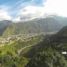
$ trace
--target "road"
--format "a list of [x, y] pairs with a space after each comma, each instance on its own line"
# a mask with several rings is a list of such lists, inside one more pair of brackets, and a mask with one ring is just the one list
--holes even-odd
[[31, 47], [35, 45], [30, 45], [25, 47], [24, 47], [19, 50], [18, 51], [18, 55], [25, 49]]

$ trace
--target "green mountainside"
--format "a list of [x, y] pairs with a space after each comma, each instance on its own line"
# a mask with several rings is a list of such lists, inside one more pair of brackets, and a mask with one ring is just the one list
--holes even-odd
[[[67, 52], [67, 25], [66, 27], [67, 23], [65, 22], [67, 22], [66, 18], [65, 18], [54, 16], [55, 17], [42, 18], [29, 21], [14, 23], [10, 21], [5, 20], [0, 22], [2, 25], [0, 27], [0, 33], [1, 33], [0, 35], [2, 35], [2, 37], [0, 37], [0, 67], [67, 67], [67, 54], [66, 56]], [[47, 34], [51, 32], [58, 32], [54, 34]], [[46, 33], [46, 35], [40, 34], [41, 33]], [[66, 54], [63, 54], [63, 52], [66, 52]]]
[[0, 35], [2, 35], [5, 30], [6, 30], [9, 25], [11, 25], [11, 21], [5, 20], [1, 21], [0, 22]]
[[[57, 34], [51, 35], [48, 36], [47, 34], [47, 36], [39, 35], [34, 36], [26, 38], [23, 38], [22, 35], [18, 36], [16, 36], [18, 37], [14, 39], [10, 39], [9, 42], [4, 43], [0, 43], [0, 66], [3, 67], [67, 67], [67, 55], [63, 54], [61, 53], [65, 51], [67, 52], [67, 38], [63, 38], [66, 39], [61, 42], [62, 38], [63, 40], [62, 35], [60, 37], [61, 37], [61, 40], [57, 38], [59, 37], [59, 36], [58, 35], [63, 33], [62, 32], [62, 30], [64, 35], [67, 30], [67, 27], [64, 27], [64, 28], [60, 30]], [[56, 38], [55, 38], [56, 36], [58, 37]]]
[[[31, 48], [32, 47], [38, 43], [43, 39], [43, 36], [40, 35], [34, 36], [34, 37], [29, 37], [29, 38], [23, 39], [21, 36], [20, 39], [18, 40], [16, 38], [14, 40], [11, 40], [8, 43], [7, 42], [6, 43], [2, 43], [2, 44], [0, 43], [0, 67], [25, 67], [26, 64], [29, 62], [30, 58], [24, 56], [24, 54], [26, 54]], [[20, 53], [23, 52], [23, 54]], [[19, 38], [17, 37], [17, 38]], [[1, 45], [3, 45], [1, 46]]]
[[[46, 39], [43, 40], [44, 41], [36, 45], [34, 47], [32, 47], [32, 49], [28, 53], [27, 55], [32, 58], [26, 66], [26, 67], [67, 67], [67, 55], [64, 54], [62, 54], [63, 52], [67, 52], [67, 38], [66, 37], [64, 37], [64, 41], [62, 36], [64, 34], [67, 33], [67, 27], [65, 27], [63, 29], [61, 29], [61, 32], [60, 31], [56, 35], [53, 35], [51, 37], [49, 37]], [[62, 38], [58, 39], [59, 36], [57, 35], [60, 34], [60, 36]], [[64, 33], [62, 34], [62, 32]], [[56, 39], [55, 37], [57, 37]], [[61, 41], [62, 39], [63, 41]], [[53, 42], [52, 39], [53, 39]], [[35, 50], [34, 50], [35, 49]], [[33, 57], [33, 58], [32, 57]]]
[[[34, 19], [35, 20], [25, 21], [23, 22], [23, 21], [17, 23], [13, 23], [7, 27], [7, 29], [3, 33], [4, 36], [7, 36], [7, 35], [16, 35], [16, 34], [42, 33], [42, 32], [44, 33], [44, 32], [56, 32], [59, 31], [63, 26], [67, 25], [66, 23], [67, 21], [66, 18], [64, 18], [62, 19], [60, 16], [58, 20], [58, 17], [47, 17], [47, 18]], [[65, 20], [64, 19], [65, 19]], [[65, 20], [66, 20], [66, 21]]]
[[0, 35], [4, 35], [4, 36], [18, 34], [22, 34], [35, 33], [48, 32], [56, 32], [60, 30], [63, 26], [67, 25], [67, 19], [62, 17], [57, 16], [53, 16], [53, 17], [42, 18], [38, 19], [39, 18], [28, 21], [23, 21], [16, 23], [11, 22], [13, 21], [3, 20], [5, 21], [0, 21]]

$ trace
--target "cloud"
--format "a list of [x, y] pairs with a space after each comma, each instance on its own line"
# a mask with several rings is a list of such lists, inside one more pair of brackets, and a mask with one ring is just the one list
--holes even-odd
[[11, 18], [6, 11], [4, 11], [0, 9], [0, 20], [10, 20]]
[[67, 0], [47, 0], [47, 2], [43, 4], [45, 5], [44, 9], [45, 7], [45, 12], [49, 14], [57, 14], [58, 15], [67, 17], [67, 8], [66, 10], [67, 6]]
[[29, 20], [43, 16], [42, 15], [42, 9], [43, 11], [42, 7], [32, 6], [33, 5], [25, 7], [21, 9], [20, 8], [20, 13], [18, 15], [15, 19], [15, 20], [19, 20], [17, 21], [22, 20]]
[[3, 20], [11, 20], [11, 16], [9, 15], [8, 8], [5, 6], [0, 6], [0, 21]]
[[[67, 8], [66, 10], [67, 6], [67, 0], [46, 0], [46, 3], [45, 0], [43, 0], [43, 4], [42, 2], [43, 6], [39, 6], [33, 5], [32, 4], [28, 5], [23, 8], [21, 8], [19, 12], [21, 13], [18, 14], [19, 20], [22, 19], [22, 20], [25, 19], [31, 19], [35, 18], [44, 17], [47, 13], [49, 15], [53, 15], [53, 14], [62, 16], [67, 17]], [[34, 0], [32, 0], [32, 1], [33, 1]]]
[[20, 16], [17, 16], [17, 17], [12, 20], [15, 21], [17, 22], [20, 21]]
[[42, 9], [42, 7], [32, 6], [29, 6], [25, 7], [25, 8], [20, 10], [20, 14], [23, 16], [36, 17], [43, 15], [42, 14], [43, 7]]
[[[40, 0], [41, 1], [41, 5], [39, 1], [38, 3], [39, 0], [27, 0], [28, 1], [24, 0], [20, 0], [18, 1], [17, 1], [15, 5], [14, 4], [14, 8], [13, 5], [11, 8], [10, 6], [8, 7], [4, 5], [0, 5], [0, 20], [10, 20], [11, 19], [16, 21], [25, 20], [31, 20], [31, 19], [45, 17], [47, 15], [58, 15], [62, 16], [67, 17], [67, 8], [66, 10], [67, 6], [67, 0], [41, 0], [43, 1]], [[39, 5], [36, 5], [37, 4]]]

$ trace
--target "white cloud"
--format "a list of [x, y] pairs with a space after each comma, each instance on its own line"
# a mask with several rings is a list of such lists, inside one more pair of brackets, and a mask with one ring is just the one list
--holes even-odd
[[8, 7], [0, 5], [0, 21], [3, 20], [11, 20], [11, 16], [9, 14]]
[[1, 9], [0, 10], [0, 20], [11, 20], [11, 18], [8, 14], [8, 12]]
[[48, 2], [44, 3], [45, 7], [45, 12], [49, 14], [58, 14], [58, 15], [67, 17], [67, 0], [48, 0], [46, 1]]
[[33, 18], [36, 17], [41, 16], [43, 8], [42, 10], [42, 7], [32, 6], [28, 6], [23, 9], [21, 9], [20, 13], [22, 16], [26, 16], [33, 17]]
[[45, 4], [45, 2], [44, 0], [43, 6], [39, 7], [41, 6], [35, 6], [29, 5], [28, 7], [28, 5], [20, 10], [20, 12], [19, 16], [21, 17], [21, 15], [24, 20], [24, 18], [27, 19], [27, 18], [30, 19], [40, 17], [41, 17], [47, 14], [49, 15], [53, 14], [57, 14], [58, 15], [67, 17], [67, 0], [47, 0]]
[[[19, 6], [21, 5], [17, 6], [21, 9], [17, 9], [13, 11], [14, 10], [10, 10], [10, 6], [9, 8], [6, 6], [0, 5], [0, 20], [11, 20], [13, 17], [13, 20], [18, 21], [22, 20], [20, 19], [25, 20], [32, 19], [36, 18], [43, 17], [48, 14], [49, 15], [56, 14], [62, 16], [67, 17], [67, 0], [46, 0], [46, 3], [45, 0], [43, 0], [44, 2], [43, 1], [43, 6], [37, 6], [30, 4], [31, 5], [28, 4], [24, 6], [26, 7], [22, 8]], [[14, 11], [17, 15], [16, 14], [15, 19], [13, 16], [9, 16], [11, 15], [9, 14], [13, 12], [14, 14]], [[16, 5], [22, 2], [20, 1], [22, 0], [18, 1], [18, 3], [16, 3]], [[34, 0], [30, 0], [32, 1]], [[11, 11], [12, 12], [10, 12], [10, 11]], [[17, 11], [17, 12], [16, 13], [16, 11]]]
[[17, 17], [12, 20], [15, 21], [17, 22], [20, 21], [20, 16]]

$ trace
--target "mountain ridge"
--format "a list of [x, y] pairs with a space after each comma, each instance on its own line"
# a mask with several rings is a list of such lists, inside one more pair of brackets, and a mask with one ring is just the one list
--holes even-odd
[[[6, 29], [2, 32], [1, 36], [2, 34], [6, 36], [7, 35], [20, 34], [25, 34], [34, 33], [38, 33], [45, 32], [43, 33], [50, 32], [56, 32], [60, 30], [63, 26], [67, 25], [67, 21], [66, 18], [61, 17], [57, 16], [49, 16], [45, 18], [37, 18], [33, 20], [27, 21], [23, 21], [25, 22], [21, 21], [17, 23], [11, 21], [6, 20], [5, 22], [5, 19], [4, 22], [3, 26], [2, 26], [4, 29], [4, 24], [6, 25], [7, 24], [7, 28], [5, 28]], [[2, 24], [3, 21], [0, 21]], [[5, 24], [6, 21], [8, 22]], [[10, 22], [12, 23], [9, 23]]]

